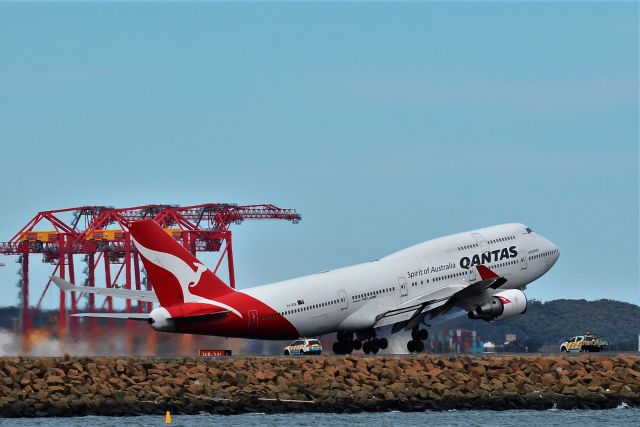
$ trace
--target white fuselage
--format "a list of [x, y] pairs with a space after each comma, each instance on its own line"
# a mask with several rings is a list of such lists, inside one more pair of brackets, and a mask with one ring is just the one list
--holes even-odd
[[[547, 272], [555, 263], [560, 253], [553, 243], [521, 224], [504, 224], [438, 238], [410, 247], [374, 261], [248, 289], [241, 291], [262, 301], [284, 316], [299, 332], [301, 336], [316, 336], [339, 330], [356, 331], [376, 327], [376, 316], [398, 307], [425, 294], [436, 295], [441, 289], [444, 297], [452, 286], [467, 286], [479, 279], [473, 265], [484, 264], [500, 276], [504, 276], [508, 281], [499, 289], [521, 289]], [[481, 301], [469, 301], [467, 309]]]

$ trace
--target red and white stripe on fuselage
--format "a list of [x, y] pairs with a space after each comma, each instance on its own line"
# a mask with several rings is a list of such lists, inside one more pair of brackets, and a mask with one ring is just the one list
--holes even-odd
[[169, 315], [173, 318], [174, 332], [217, 336], [280, 340], [281, 339], [294, 339], [300, 336], [298, 331], [290, 321], [265, 303], [242, 292], [238, 291], [217, 297], [217, 301], [221, 303], [235, 308], [243, 317], [238, 316], [234, 313], [229, 313], [222, 318], [211, 320], [195, 321], [185, 317], [186, 313], [180, 310], [180, 306], [165, 307]]

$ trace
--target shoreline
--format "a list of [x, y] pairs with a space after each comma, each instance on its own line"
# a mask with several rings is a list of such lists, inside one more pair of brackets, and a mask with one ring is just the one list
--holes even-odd
[[499, 410], [518, 409], [611, 409], [623, 404], [640, 408], [640, 355], [502, 356], [495, 357], [471, 356], [448, 356], [424, 354], [410, 357], [390, 356], [233, 357], [220, 359], [131, 357], [127, 358], [70, 357], [66, 358], [0, 358], [0, 417], [28, 417], [110, 415], [115, 416], [164, 414], [167, 409], [174, 414], [197, 414], [202, 412], [216, 414], [315, 412], [335, 413], [483, 409]]

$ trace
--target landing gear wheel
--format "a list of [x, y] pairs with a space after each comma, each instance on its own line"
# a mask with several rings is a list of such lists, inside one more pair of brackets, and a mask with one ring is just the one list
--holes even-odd
[[428, 337], [428, 331], [425, 329], [417, 329], [417, 327], [413, 329], [412, 328], [411, 336], [413, 340], [426, 340]]
[[337, 339], [337, 342], [333, 344], [333, 349], [335, 354], [348, 354], [352, 353], [354, 349], [354, 345], [353, 332], [343, 331], [338, 331], [336, 335]]
[[415, 350], [415, 341], [413, 340], [409, 341], [408, 340], [407, 346], [407, 350], [411, 353], [413, 353]]
[[343, 344], [343, 349], [345, 354], [349, 354], [353, 352], [354, 346], [352, 341], [349, 341]]
[[367, 341], [362, 344], [363, 353], [368, 354], [371, 352], [371, 343], [368, 341]]
[[418, 340], [419, 341], [415, 341], [415, 350], [417, 353], [421, 353], [424, 349], [424, 344], [422, 341]]
[[353, 349], [355, 350], [359, 350], [361, 349], [363, 344], [361, 340], [357, 339], [356, 338], [353, 342]]
[[379, 346], [378, 345], [377, 340], [375, 340], [371, 342], [371, 353], [376, 354], [377, 354], [379, 350]]
[[332, 347], [334, 354], [338, 355], [343, 354], [343, 350], [342, 345], [340, 342], [335, 342]]
[[380, 349], [384, 350], [388, 348], [388, 340], [385, 338], [380, 338], [378, 341], [378, 345]]

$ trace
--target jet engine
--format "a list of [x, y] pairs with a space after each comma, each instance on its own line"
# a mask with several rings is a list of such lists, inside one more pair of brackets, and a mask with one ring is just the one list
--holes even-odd
[[521, 291], [517, 289], [511, 289], [497, 293], [487, 302], [477, 306], [474, 310], [468, 312], [469, 319], [482, 319], [487, 321], [496, 320], [502, 320], [515, 315], [525, 313], [527, 306], [527, 299], [525, 294]]

